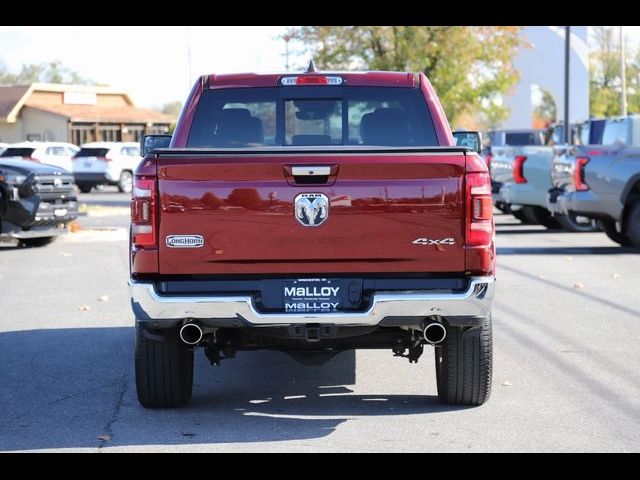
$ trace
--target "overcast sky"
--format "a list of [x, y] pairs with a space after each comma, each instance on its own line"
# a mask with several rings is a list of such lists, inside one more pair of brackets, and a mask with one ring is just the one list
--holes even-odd
[[[287, 27], [132, 27], [36, 27], [22, 26], [18, 27], [0, 27], [0, 61], [13, 71], [18, 71], [23, 63], [34, 63], [58, 59], [67, 67], [78, 72], [81, 76], [127, 90], [138, 105], [148, 107], [186, 98], [193, 82], [200, 74], [207, 73], [281, 71], [285, 67], [284, 42], [277, 38]], [[188, 56], [189, 44], [191, 52], [191, 78], [189, 78]]]
[[[37, 27], [21, 26], [17, 27], [0, 27], [0, 61], [13, 71], [19, 71], [21, 64], [59, 60], [67, 67], [78, 72], [82, 76], [129, 91], [137, 105], [149, 107], [176, 100], [184, 100], [197, 76], [204, 73], [254, 72], [283, 71], [285, 65], [284, 42], [276, 38], [286, 31], [286, 27], [271, 26], [263, 27], [132, 27], [77, 27]], [[637, 46], [640, 39], [640, 27], [625, 27], [625, 32], [632, 46]], [[191, 78], [189, 78], [189, 49], [191, 60]]]

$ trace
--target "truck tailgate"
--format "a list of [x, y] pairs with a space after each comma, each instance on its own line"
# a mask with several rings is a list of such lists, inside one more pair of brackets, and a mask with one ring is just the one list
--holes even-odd
[[[160, 208], [159, 231], [159, 270], [161, 274], [276, 274], [421, 272], [438, 273], [464, 272], [465, 266], [464, 234], [464, 184], [465, 156], [461, 153], [404, 153], [307, 154], [160, 154], [158, 158], [158, 175]], [[324, 194], [329, 202], [327, 219], [321, 225], [305, 226], [296, 218], [295, 199], [299, 194]], [[304, 184], [305, 178], [292, 176], [292, 167], [305, 167], [308, 171], [310, 166], [329, 167], [330, 176], [314, 178], [317, 183]]]

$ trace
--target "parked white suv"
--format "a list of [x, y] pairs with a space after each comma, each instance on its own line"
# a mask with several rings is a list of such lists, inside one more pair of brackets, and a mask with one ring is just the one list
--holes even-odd
[[3, 158], [18, 158], [56, 166], [64, 169], [71, 173], [72, 169], [72, 158], [80, 149], [75, 145], [69, 143], [57, 142], [21, 142], [8, 145], [4, 151], [0, 154]]
[[133, 171], [141, 160], [138, 143], [128, 142], [94, 142], [81, 145], [80, 150], [73, 158], [73, 173], [77, 184], [81, 192], [86, 193], [90, 192], [93, 187], [100, 185], [117, 185], [120, 192], [131, 193], [133, 183]]

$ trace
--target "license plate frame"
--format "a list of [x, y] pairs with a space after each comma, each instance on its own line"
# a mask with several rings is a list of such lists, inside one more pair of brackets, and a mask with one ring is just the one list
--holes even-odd
[[282, 292], [283, 304], [285, 313], [330, 313], [340, 311], [343, 305], [343, 288], [342, 283], [339, 279], [317, 278], [302, 278], [300, 279], [284, 280], [282, 283]]

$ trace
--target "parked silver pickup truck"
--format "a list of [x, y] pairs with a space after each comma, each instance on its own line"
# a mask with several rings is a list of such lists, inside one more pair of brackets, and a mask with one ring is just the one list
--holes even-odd
[[[551, 213], [548, 209], [548, 193], [551, 188], [551, 164], [558, 148], [564, 150], [567, 146], [561, 147], [554, 146], [561, 136], [562, 125], [557, 125], [549, 131], [549, 145], [539, 145], [494, 147], [491, 168], [492, 181], [500, 184], [500, 188], [494, 195], [494, 202], [498, 205], [507, 205], [510, 211], [522, 222], [540, 224], [551, 229], [560, 228], [572, 232], [585, 232], [597, 230], [596, 222], [587, 217], [579, 215], [572, 211], [564, 213], [558, 212]], [[590, 136], [597, 137], [597, 131], [602, 129], [593, 128], [600, 120], [586, 121], [577, 127], [572, 140], [577, 143], [584, 141], [589, 142]]]
[[548, 208], [555, 213], [562, 215], [572, 212], [600, 221], [603, 229], [609, 238], [620, 245], [640, 247], [640, 114], [630, 117], [608, 119], [605, 124], [602, 141], [603, 145], [574, 146], [566, 148], [557, 149], [552, 164], [552, 187], [548, 194]]

